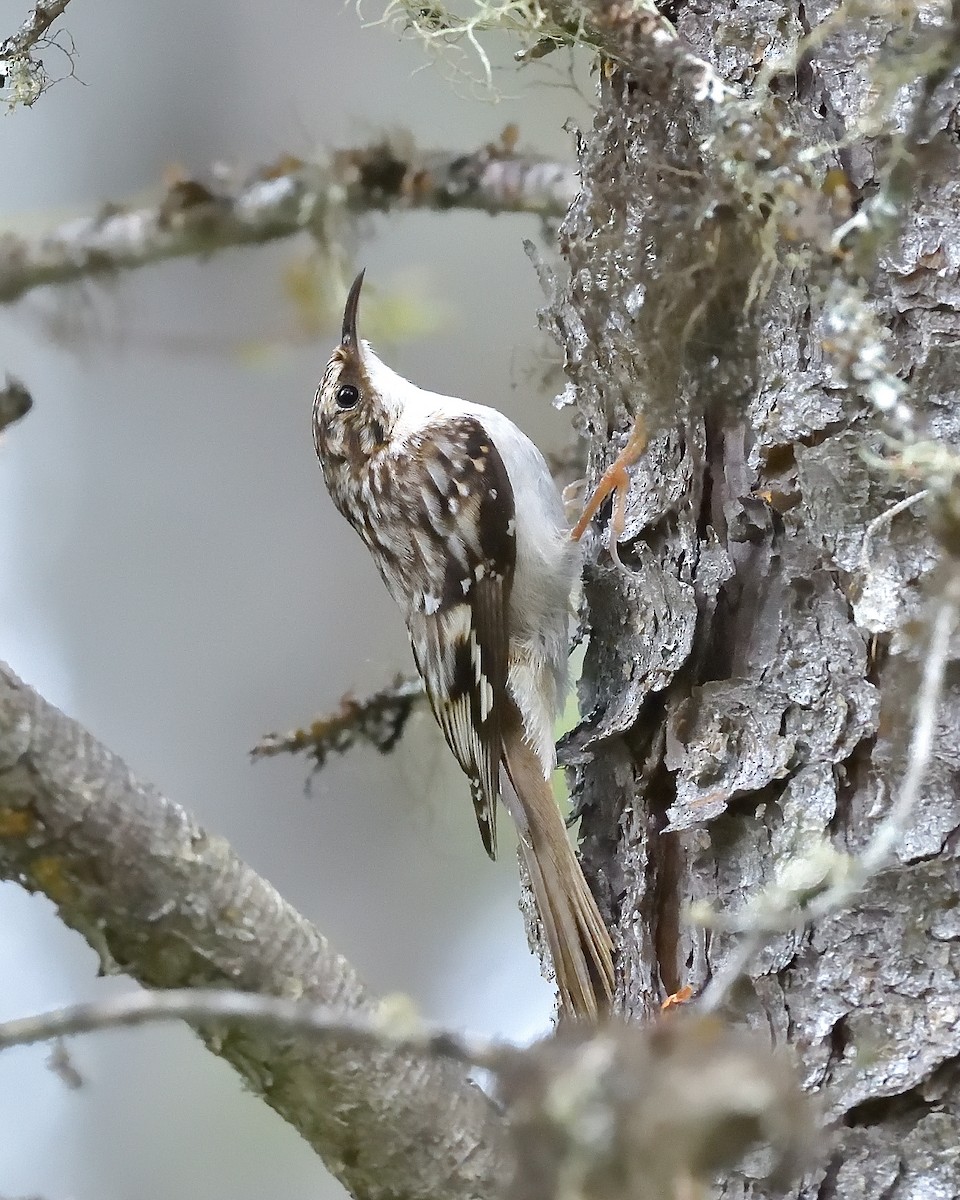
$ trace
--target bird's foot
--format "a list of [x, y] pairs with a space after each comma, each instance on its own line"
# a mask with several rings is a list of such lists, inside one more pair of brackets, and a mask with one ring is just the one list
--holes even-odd
[[629, 485], [628, 468], [636, 462], [646, 449], [648, 441], [645, 423], [639, 414], [624, 447], [610, 467], [603, 474], [571, 532], [571, 538], [578, 541], [606, 499], [613, 493], [614, 501], [610, 524], [609, 549], [612, 557], [618, 566], [622, 566], [618, 552], [618, 544], [624, 530], [626, 519], [626, 507]]

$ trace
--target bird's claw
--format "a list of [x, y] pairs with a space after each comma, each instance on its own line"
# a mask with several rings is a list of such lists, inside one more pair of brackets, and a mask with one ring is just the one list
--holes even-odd
[[571, 532], [571, 539], [579, 541], [591, 521], [610, 494], [614, 492], [614, 500], [610, 523], [610, 533], [609, 548], [611, 556], [617, 565], [622, 567], [618, 551], [618, 544], [626, 524], [626, 508], [629, 486], [628, 468], [634, 464], [645, 451], [648, 441], [645, 423], [638, 414], [625, 446], [604, 473], [583, 509], [579, 519]]

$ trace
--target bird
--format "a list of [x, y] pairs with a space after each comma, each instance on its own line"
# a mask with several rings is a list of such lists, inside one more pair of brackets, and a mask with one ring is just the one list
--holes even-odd
[[[406, 623], [413, 655], [434, 715], [469, 784], [481, 838], [488, 856], [496, 858], [498, 797], [513, 818], [555, 976], [562, 1018], [597, 1020], [609, 1011], [615, 989], [611, 938], [573, 850], [549, 781], [557, 760], [553, 728], [566, 692], [571, 590], [580, 570], [580, 551], [567, 526], [560, 496], [541, 452], [508, 417], [491, 407], [423, 390], [388, 367], [357, 332], [363, 270], [351, 285], [345, 304], [341, 334], [316, 391], [313, 409], [314, 441], [323, 477], [333, 503], [362, 539]], [[501, 788], [501, 767], [511, 786]]]

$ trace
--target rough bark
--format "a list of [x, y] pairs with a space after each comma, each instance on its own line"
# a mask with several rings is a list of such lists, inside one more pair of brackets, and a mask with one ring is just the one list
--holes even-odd
[[[688, 922], [685, 907], [700, 900], [735, 911], [822, 835], [846, 852], [862, 848], [888, 807], [901, 773], [916, 679], [916, 624], [943, 554], [916, 506], [877, 530], [863, 556], [866, 525], [905, 494], [892, 475], [863, 457], [882, 446], [866, 356], [838, 335], [838, 296], [866, 294], [865, 311], [893, 334], [886, 346], [921, 428], [955, 446], [960, 428], [960, 168], [953, 18], [944, 8], [850, 10], [751, 105], [716, 104], [694, 89], [677, 58], [657, 54], [638, 18], [631, 26], [624, 6], [597, 4], [596, 23], [625, 48], [605, 71], [595, 123], [580, 143], [583, 189], [560, 234], [568, 271], [543, 313], [565, 352], [569, 396], [590, 446], [592, 479], [610, 462], [639, 412], [651, 434], [650, 450], [633, 474], [619, 571], [598, 536], [590, 544], [585, 583], [589, 643], [581, 699], [584, 720], [565, 748], [583, 818], [586, 860], [619, 936], [623, 1009], [644, 1016], [684, 984], [700, 990], [727, 958], [732, 941]], [[896, 860], [848, 909], [770, 940], [728, 1002], [729, 1010], [797, 1048], [808, 1085], [821, 1089], [839, 1132], [829, 1155], [795, 1195], [891, 1198], [956, 1194], [960, 977], [957, 869], [959, 692], [953, 688], [942, 707], [934, 764]], [[749, 92], [762, 69], [831, 15], [831, 4], [719, 3], [673, 10], [680, 34], [726, 81]], [[850, 251], [836, 235], [851, 212], [885, 195], [906, 201], [901, 230], [884, 246], [885, 229]], [[882, 97], [892, 128], [863, 118], [869, 88], [889, 80], [898, 61], [910, 86]], [[907, 178], [888, 170], [896, 131], [911, 128]], [[738, 1174], [724, 1182], [724, 1196], [768, 1196], [767, 1186]], [[803, 162], [803, 149], [832, 146]]]

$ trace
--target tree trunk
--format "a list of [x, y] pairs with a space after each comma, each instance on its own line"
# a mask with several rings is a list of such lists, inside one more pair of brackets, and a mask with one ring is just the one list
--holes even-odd
[[[864, 454], [888, 450], [883, 431], [956, 443], [958, 437], [960, 206], [955, 29], [942, 9], [850, 11], [802, 54], [790, 49], [830, 14], [826, 6], [721, 3], [681, 11], [679, 33], [727, 81], [752, 89], [753, 100], [711, 99], [678, 44], [667, 55], [614, 5], [596, 20], [626, 51], [605, 65], [596, 122], [581, 144], [583, 189], [560, 234], [568, 275], [543, 313], [564, 349], [570, 394], [589, 442], [591, 482], [614, 457], [639, 413], [651, 439], [633, 472], [619, 569], [607, 549], [607, 507], [588, 542], [584, 600], [589, 641], [581, 699], [584, 721], [565, 746], [583, 819], [584, 857], [618, 938], [623, 1008], [642, 1017], [686, 984], [700, 992], [727, 961], [735, 942], [687, 919], [694, 902], [733, 912], [802, 863], [809, 869], [822, 838], [846, 855], [861, 852], [892, 805], [904, 770], [928, 607], [950, 582], [946, 539], [935, 540], [928, 511], [912, 505], [865, 536], [867, 525], [905, 495], [902, 477]], [[728, 1011], [796, 1047], [807, 1083], [821, 1089], [838, 1134], [797, 1196], [898, 1197], [957, 1194], [960, 913], [956, 870], [958, 691], [946, 688], [922, 793], [889, 864], [850, 904], [767, 939], [724, 1001]], [[768, 1195], [767, 1187], [741, 1174], [727, 1180], [723, 1195]], [[792, 57], [789, 70], [757, 78], [779, 56]]]

